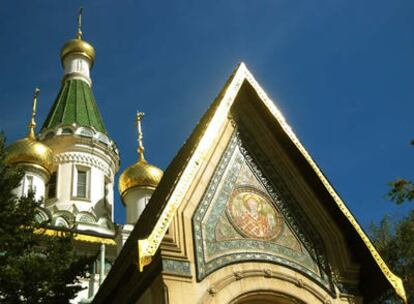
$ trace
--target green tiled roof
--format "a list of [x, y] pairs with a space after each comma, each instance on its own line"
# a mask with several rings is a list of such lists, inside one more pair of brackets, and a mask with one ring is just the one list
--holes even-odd
[[84, 81], [77, 79], [71, 79], [64, 82], [50, 112], [49, 113], [47, 118], [42, 127], [42, 129], [53, 128], [59, 125], [67, 125], [75, 123], [80, 126], [94, 127], [98, 132], [106, 133], [102, 118], [96, 103], [91, 87]]

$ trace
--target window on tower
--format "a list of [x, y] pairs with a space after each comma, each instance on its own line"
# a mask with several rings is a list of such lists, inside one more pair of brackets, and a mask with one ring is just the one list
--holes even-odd
[[53, 172], [51, 176], [49, 181], [48, 188], [47, 196], [50, 200], [50, 198], [55, 198], [56, 196], [57, 178], [57, 173], [55, 172]]
[[27, 177], [26, 175], [27, 184], [26, 193], [28, 193], [30, 191], [34, 191], [36, 190], [33, 183], [33, 176], [28, 175]]
[[77, 172], [77, 197], [84, 198], [88, 197], [87, 196], [87, 171], [83, 169], [78, 169]]
[[74, 165], [72, 173], [72, 193], [71, 197], [76, 200], [88, 201], [90, 200], [91, 186], [91, 168], [86, 166], [78, 165]]

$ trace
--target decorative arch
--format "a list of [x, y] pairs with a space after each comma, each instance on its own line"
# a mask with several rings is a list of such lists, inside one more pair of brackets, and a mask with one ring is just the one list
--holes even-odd
[[53, 218], [52, 223], [53, 225], [58, 227], [62, 227], [71, 228], [74, 223], [74, 216], [71, 212], [64, 210], [60, 211], [57, 211], [57, 212], [53, 214]]
[[92, 138], [94, 135], [95, 134], [93, 130], [89, 128], [83, 127], [81, 127], [76, 130], [75, 134], [78, 135], [85, 137]]
[[99, 141], [105, 144], [106, 145], [110, 145], [110, 141], [108, 137], [105, 135], [101, 133], [97, 133], [96, 137], [98, 140]]
[[235, 299], [228, 304], [304, 304], [304, 302], [300, 300], [294, 298], [281, 293], [267, 290], [258, 290], [254, 291], [248, 292], [239, 296]]
[[54, 226], [59, 227], [69, 228], [69, 224], [67, 220], [63, 217], [59, 217], [61, 216], [54, 218], [54, 222], [53, 220]]
[[60, 135], [70, 135], [74, 134], [74, 132], [73, 128], [66, 126], [64, 127], [60, 130]]
[[287, 268], [271, 265], [265, 266], [258, 263], [251, 263], [239, 271], [235, 271], [230, 267], [223, 268], [214, 273], [209, 281], [211, 282], [208, 288], [198, 303], [209, 304], [265, 304], [269, 303], [284, 304], [305, 304], [303, 303], [324, 304], [331, 303], [335, 300], [333, 296], [318, 284], [306, 277], [302, 276]]
[[42, 223], [49, 222], [51, 218], [51, 214], [50, 211], [44, 208], [40, 207], [39, 206], [36, 210], [35, 218], [36, 222], [40, 224]]
[[76, 222], [90, 224], [96, 224], [97, 220], [95, 216], [91, 213], [87, 212], [81, 212], [76, 215]]

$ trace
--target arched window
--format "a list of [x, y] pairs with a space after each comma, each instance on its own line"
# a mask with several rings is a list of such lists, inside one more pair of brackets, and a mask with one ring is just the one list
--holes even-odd
[[40, 224], [48, 221], [49, 219], [49, 217], [45, 211], [41, 210], [37, 209], [39, 210], [36, 210], [35, 219], [36, 222]]
[[70, 128], [63, 128], [61, 134], [64, 135], [72, 135], [74, 133], [72, 129]]
[[87, 214], [83, 214], [79, 216], [77, 221], [82, 223], [95, 224], [96, 222], [95, 218], [91, 215]]
[[250, 292], [246, 294], [240, 296], [229, 303], [233, 304], [302, 304], [303, 302], [288, 295], [283, 294], [269, 291], [259, 290], [255, 292]]
[[85, 137], [89, 137], [89, 138], [93, 137], [94, 133], [92, 130], [85, 128], [81, 128], [77, 133], [81, 136]]
[[69, 228], [69, 223], [62, 217], [58, 217], [54, 219], [54, 226], [58, 227], [62, 227]]
[[98, 140], [106, 145], [109, 145], [110, 143], [109, 138], [103, 134], [99, 133], [98, 132], [97, 138]]

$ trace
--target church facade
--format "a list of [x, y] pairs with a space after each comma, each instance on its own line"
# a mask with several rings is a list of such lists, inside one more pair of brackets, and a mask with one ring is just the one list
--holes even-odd
[[137, 113], [138, 143], [138, 161], [123, 172], [118, 181], [121, 198], [126, 207], [127, 221], [125, 225], [115, 225], [113, 214], [115, 176], [119, 169], [120, 157], [115, 143], [106, 130], [92, 91], [90, 72], [95, 60], [95, 51], [92, 45], [83, 40], [79, 17], [78, 36], [64, 45], [61, 54], [64, 76], [59, 93], [39, 134], [34, 133], [37, 92], [28, 136], [8, 147], [8, 163], [24, 165], [25, 175], [15, 195], [25, 195], [29, 189], [35, 188], [37, 198], [45, 198], [38, 220], [51, 220], [50, 234], [63, 229], [76, 229], [75, 245], [79, 252], [99, 255], [94, 272], [90, 279], [84, 281], [85, 288], [74, 302], [82, 303], [263, 303], [380, 303], [392, 293], [406, 303], [403, 281], [392, 273], [333, 187], [293, 132], [283, 115], [257, 82], [243, 62], [238, 66], [164, 173], [145, 160], [141, 120], [144, 113]]
[[401, 280], [390, 271], [344, 203], [295, 135], [281, 113], [242, 62], [234, 72], [170, 165], [95, 298], [93, 303], [356, 303], [381, 303], [389, 293], [395, 293], [405, 301], [405, 293]]

